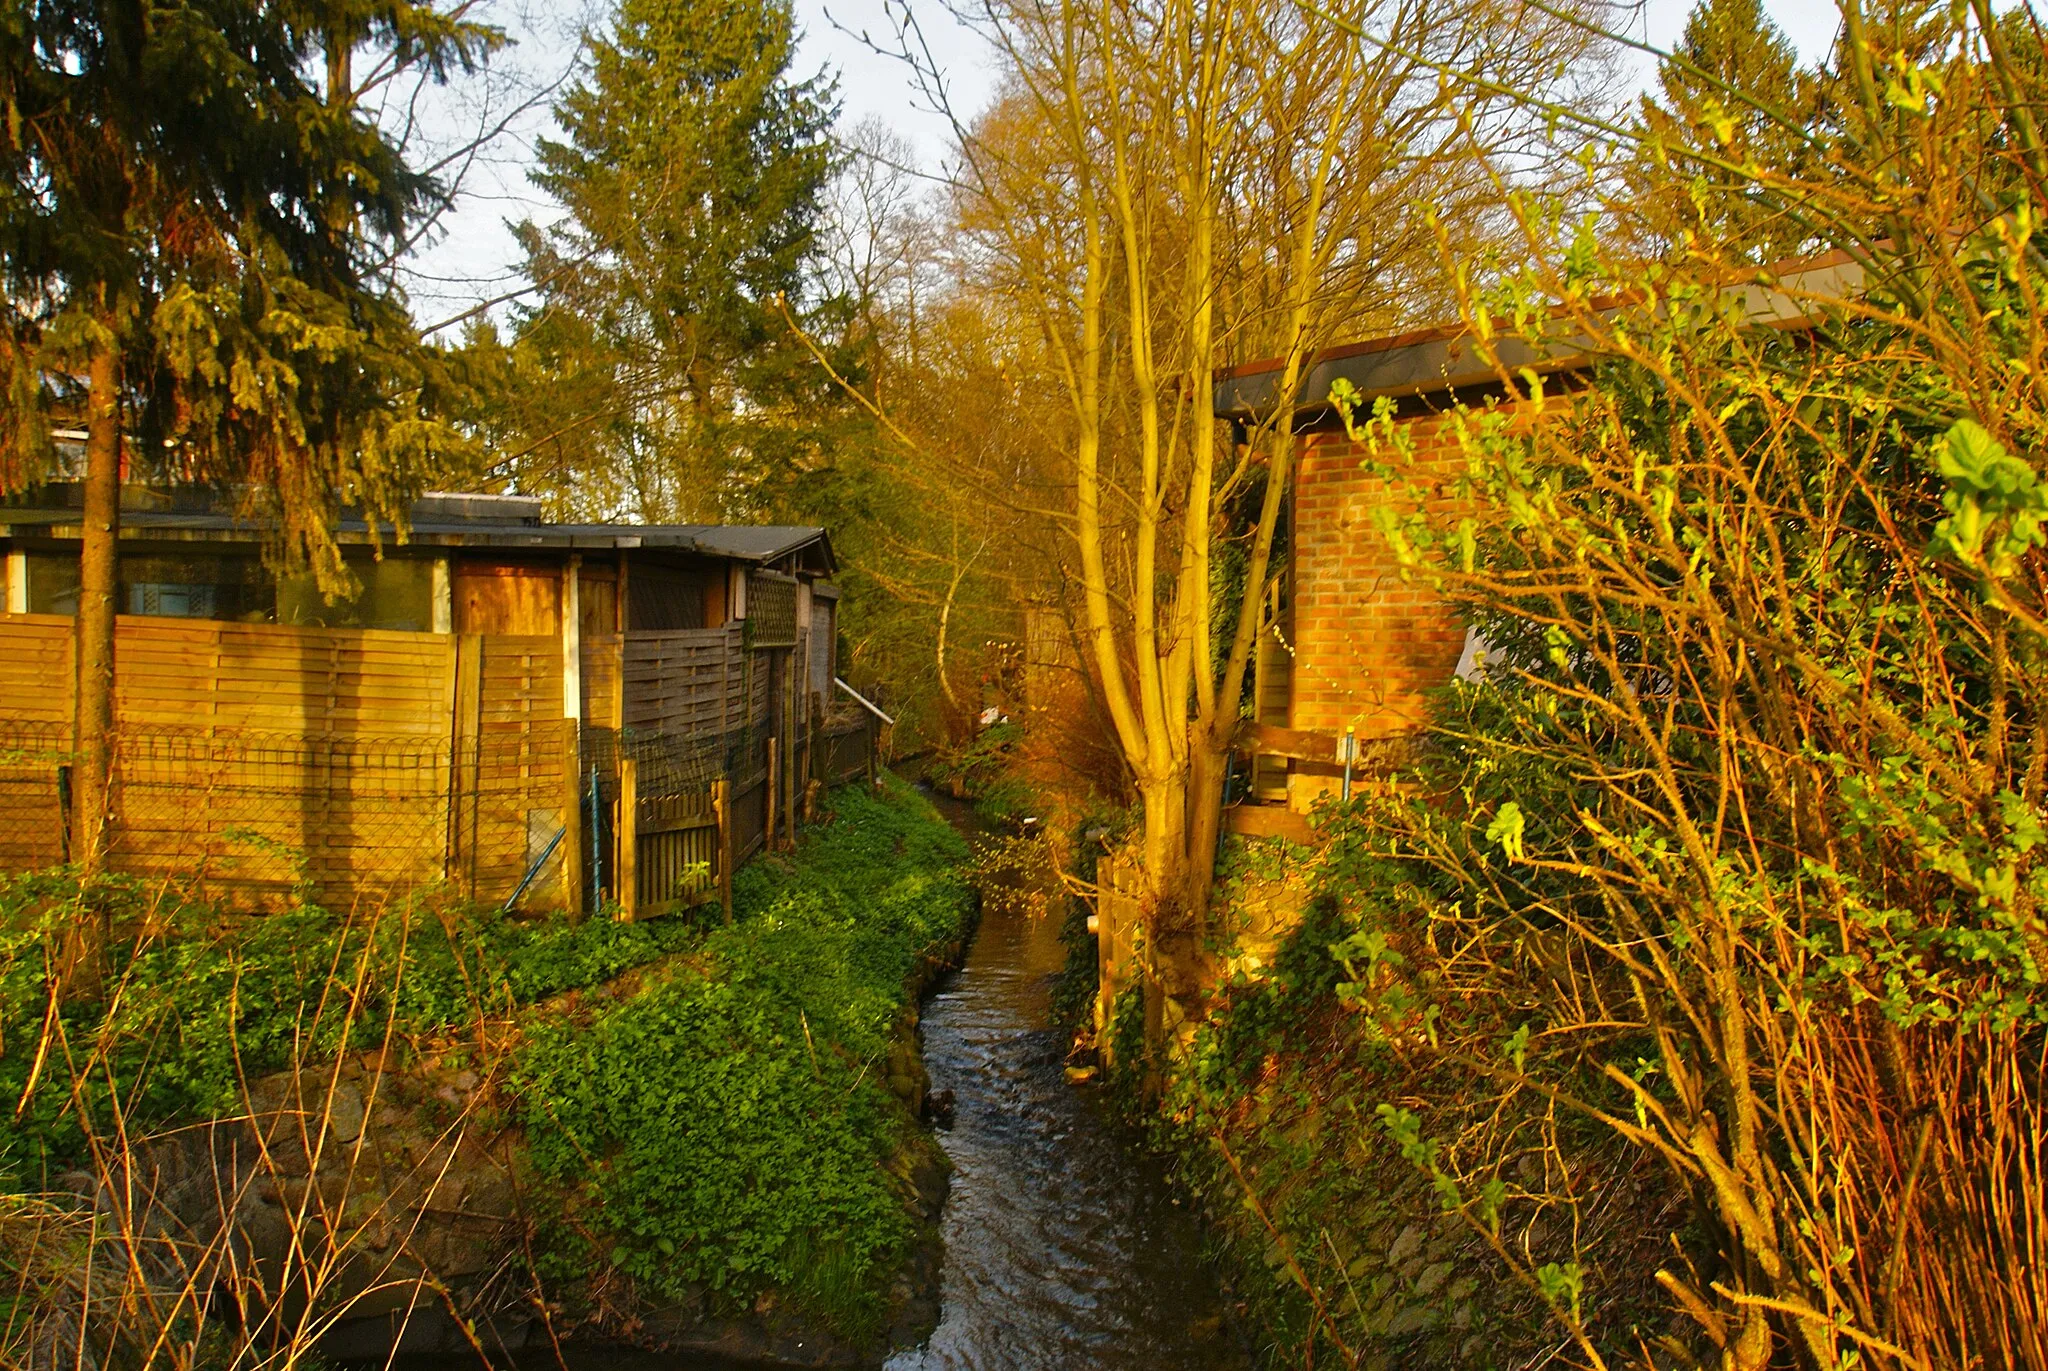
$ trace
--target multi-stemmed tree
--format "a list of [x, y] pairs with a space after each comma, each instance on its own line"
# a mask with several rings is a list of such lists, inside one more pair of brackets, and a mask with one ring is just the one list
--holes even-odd
[[[1212, 884], [1226, 759], [1239, 723], [1244, 681], [1270, 598], [1275, 541], [1295, 459], [1294, 400], [1309, 359], [1331, 342], [1448, 302], [1439, 252], [1481, 236], [1500, 201], [1482, 154], [1515, 146], [1524, 175], [1539, 175], [1553, 149], [1508, 91], [1553, 88], [1587, 41], [1574, 25], [1528, 6], [1359, 2], [1325, 9], [1253, 0], [1167, 0], [1157, 4], [988, 5], [980, 22], [1005, 67], [1000, 100], [975, 122], [962, 119], [954, 193], [962, 239], [955, 287], [1019, 340], [1036, 384], [1056, 399], [1036, 440], [1072, 586], [1068, 602], [1097, 693], [1143, 808], [1143, 864], [1155, 929], [1200, 927]], [[1275, 408], [1233, 445], [1215, 420], [1212, 379], [1223, 365], [1279, 358]], [[1213, 551], [1222, 537], [1241, 542], [1243, 577], [1227, 594]], [[944, 462], [957, 441], [931, 425], [900, 435]]]

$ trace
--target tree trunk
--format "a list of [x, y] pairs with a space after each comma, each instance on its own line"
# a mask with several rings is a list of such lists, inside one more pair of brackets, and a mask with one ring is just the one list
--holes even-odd
[[121, 448], [118, 355], [110, 337], [91, 357], [79, 597], [76, 616], [75, 749], [72, 789], [71, 856], [88, 875], [103, 867], [110, 814], [114, 717], [115, 637]]
[[1191, 726], [1187, 786], [1187, 865], [1181, 900], [1192, 927], [1206, 935], [1209, 906], [1215, 875], [1215, 857], [1220, 836], [1229, 744], [1227, 738], [1219, 745], [1208, 728], [1199, 721]]
[[956, 710], [960, 709], [960, 701], [949, 679], [946, 663], [950, 616], [964, 571], [952, 578], [942, 604], [937, 626], [935, 650], [937, 678], [944, 698], [948, 705]]
[[89, 873], [99, 870], [106, 856], [106, 822], [109, 818], [115, 735], [115, 593], [118, 587], [114, 545], [121, 534], [121, 368], [111, 339], [94, 352], [88, 373], [92, 386], [86, 407], [86, 504], [78, 564], [76, 739], [78, 759], [72, 770], [72, 860]]

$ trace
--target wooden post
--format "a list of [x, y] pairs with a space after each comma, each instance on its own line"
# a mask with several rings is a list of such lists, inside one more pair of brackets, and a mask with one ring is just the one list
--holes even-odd
[[476, 633], [455, 636], [455, 685], [451, 740], [448, 818], [447, 875], [469, 898], [475, 898], [475, 832], [477, 820], [481, 689], [482, 637]]
[[1117, 879], [1114, 861], [1106, 856], [1099, 859], [1096, 870], [1097, 908], [1094, 920], [1098, 953], [1098, 990], [1093, 1012], [1098, 1058], [1105, 1068], [1112, 1065], [1113, 1049], [1110, 1032], [1116, 991], [1115, 977], [1116, 963], [1114, 945], [1116, 912], [1112, 895]]
[[731, 780], [729, 776], [721, 776], [712, 783], [712, 795], [717, 837], [717, 879], [720, 899], [725, 921], [731, 923], [733, 916], [733, 838], [731, 822]]
[[620, 790], [618, 823], [617, 887], [621, 921], [632, 921], [638, 914], [637, 856], [638, 806], [637, 761], [631, 755], [620, 755]]
[[766, 779], [764, 788], [765, 800], [763, 851], [774, 851], [776, 819], [779, 806], [778, 783], [778, 739], [772, 733], [767, 742], [767, 758]]
[[560, 632], [563, 660], [564, 766], [562, 859], [560, 869], [563, 886], [563, 907], [573, 919], [583, 914], [584, 860], [584, 833], [581, 803], [581, 737], [583, 714], [580, 628], [580, 556], [572, 555], [562, 570], [561, 619]]
[[[789, 772], [784, 795], [785, 812], [784, 841], [786, 847], [793, 848], [798, 836], [798, 798], [801, 787], [801, 773], [797, 759], [793, 754], [786, 768]], [[790, 751], [794, 754], [797, 746], [793, 728]]]
[[583, 786], [580, 720], [564, 720], [564, 748], [563, 825], [561, 875], [563, 883], [563, 908], [573, 920], [579, 920], [586, 911], [585, 817], [583, 811]]

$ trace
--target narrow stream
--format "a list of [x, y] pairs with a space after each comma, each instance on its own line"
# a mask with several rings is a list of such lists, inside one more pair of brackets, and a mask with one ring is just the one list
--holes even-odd
[[[922, 1020], [925, 1057], [933, 1088], [956, 1093], [955, 1126], [939, 1137], [955, 1168], [945, 1210], [941, 1321], [927, 1347], [892, 1357], [886, 1371], [1218, 1371], [1250, 1364], [1225, 1322], [1218, 1289], [1199, 1255], [1199, 1234], [1192, 1216], [1176, 1204], [1156, 1167], [1134, 1152], [1101, 1115], [1089, 1089], [1069, 1086], [1063, 1076], [1064, 1037], [1050, 1027], [1050, 989], [1065, 957], [1056, 921], [990, 908], [962, 968], [929, 1000]], [[968, 807], [938, 799], [942, 812], [971, 837], [979, 825]]]
[[[1200, 1256], [1197, 1223], [1174, 1199], [1157, 1165], [1132, 1148], [1100, 1111], [1093, 1089], [1065, 1082], [1064, 1036], [1050, 1027], [1050, 993], [1065, 956], [1056, 921], [990, 905], [964, 962], [928, 1000], [921, 1023], [931, 1088], [955, 1092], [955, 1123], [938, 1136], [954, 1167], [943, 1219], [942, 1320], [925, 1347], [893, 1355], [884, 1371], [1247, 1371], [1252, 1363], [1226, 1320], [1220, 1292]], [[571, 1342], [558, 1357], [536, 1346], [503, 1363], [531, 1371], [710, 1371], [724, 1361]], [[469, 1355], [426, 1354], [376, 1363], [393, 1371], [470, 1371], [479, 1364]], [[971, 807], [935, 796], [942, 813], [971, 839], [983, 830]]]

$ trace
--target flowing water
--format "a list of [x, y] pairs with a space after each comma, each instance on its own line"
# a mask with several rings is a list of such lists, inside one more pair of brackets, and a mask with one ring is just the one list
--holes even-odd
[[[1102, 1116], [1089, 1089], [1069, 1086], [1063, 1076], [1064, 1037], [1049, 1026], [1051, 985], [1065, 958], [1056, 922], [991, 906], [985, 914], [964, 965], [928, 1002], [921, 1022], [931, 1087], [956, 1093], [956, 1122], [939, 1137], [955, 1168], [942, 1223], [945, 1243], [941, 1322], [926, 1347], [891, 1358], [887, 1371], [1220, 1371], [1250, 1364], [1226, 1323], [1217, 1286], [1199, 1256], [1199, 1236], [1193, 1217], [1175, 1203], [1157, 1168], [1135, 1153]], [[971, 811], [939, 801], [956, 826], [973, 831]]]

